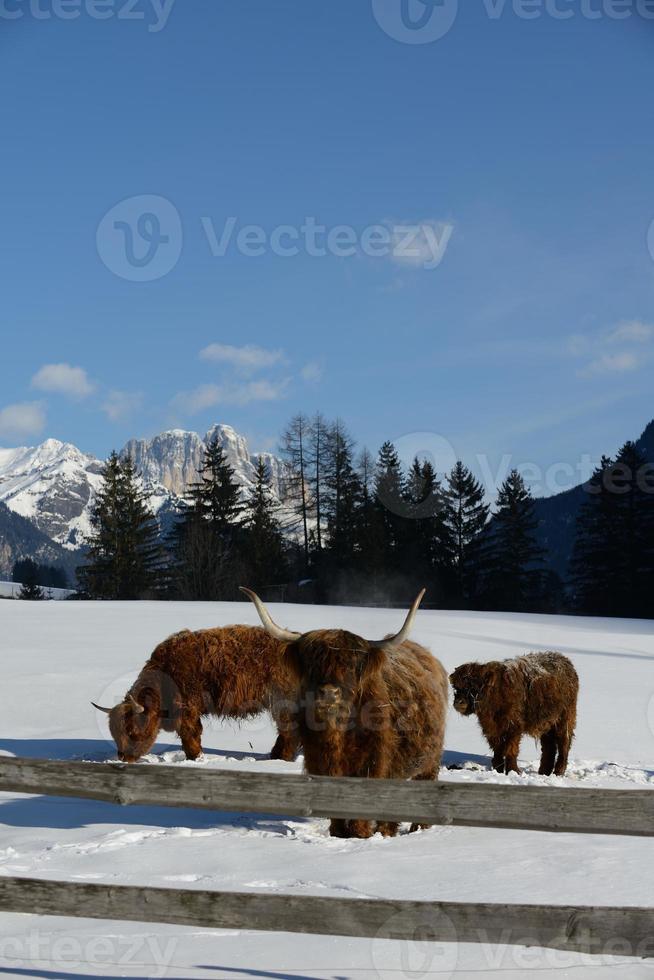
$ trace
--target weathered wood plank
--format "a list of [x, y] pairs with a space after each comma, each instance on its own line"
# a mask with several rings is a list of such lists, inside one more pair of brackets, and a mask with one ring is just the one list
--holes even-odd
[[298, 816], [377, 819], [391, 821], [569, 832], [654, 836], [654, 790], [603, 790], [548, 786], [517, 786], [493, 784], [348, 779], [188, 767], [109, 764], [8, 758], [0, 758], [0, 791], [83, 798], [129, 805], [155, 805]]
[[25, 913], [167, 924], [198, 927], [303, 933], [455, 943], [497, 943], [526, 946], [538, 946], [590, 953], [654, 957], [654, 912], [648, 908], [628, 908], [520, 905], [331, 898], [320, 896], [277, 895], [60, 882], [26, 878], [0, 877], [0, 910]]

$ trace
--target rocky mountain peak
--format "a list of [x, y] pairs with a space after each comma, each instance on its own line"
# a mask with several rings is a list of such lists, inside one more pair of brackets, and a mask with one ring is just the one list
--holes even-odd
[[[102, 482], [103, 462], [73, 445], [51, 438], [37, 446], [0, 450], [0, 500], [14, 513], [30, 521], [40, 532], [57, 545], [73, 551], [82, 546], [90, 530], [90, 513], [93, 499]], [[217, 438], [245, 493], [254, 483], [256, 457], [250, 455], [246, 440], [232, 426], [217, 424], [210, 428], [203, 440], [196, 432], [175, 429], [160, 433], [150, 439], [131, 439], [120, 454], [130, 456], [149, 494], [152, 508], [163, 522], [179, 509], [189, 484], [196, 481], [207, 442]], [[282, 497], [283, 462], [270, 454], [263, 454], [269, 468], [273, 493]], [[0, 545], [3, 537], [0, 527]], [[5, 565], [9, 559], [5, 554]]]

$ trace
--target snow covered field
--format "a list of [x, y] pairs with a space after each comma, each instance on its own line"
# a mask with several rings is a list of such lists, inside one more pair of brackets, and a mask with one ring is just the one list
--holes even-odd
[[[100, 803], [0, 794], [0, 873], [57, 879], [324, 895], [464, 901], [654, 905], [654, 839], [440, 828], [392, 839], [338, 840], [327, 836], [327, 821], [274, 818], [162, 808], [122, 808]], [[352, 978], [497, 977], [654, 978], [654, 962], [504, 946], [450, 944], [441, 946], [250, 932], [246, 933], [1, 914], [0, 919], [0, 977], [64, 977], [281, 978]], [[90, 707], [90, 699], [110, 705], [121, 698], [155, 643], [174, 630], [257, 620], [250, 604], [44, 603], [1, 602], [0, 623], [3, 686], [0, 719], [0, 753], [20, 756], [101, 761], [115, 758], [105, 719]], [[499, 659], [535, 649], [558, 649], [571, 657], [581, 677], [579, 723], [565, 784], [583, 787], [654, 787], [654, 624], [647, 622], [420, 611], [413, 636], [430, 647], [449, 669], [469, 659]], [[269, 720], [261, 718], [243, 726], [206, 724], [204, 762], [186, 763], [178, 745], [164, 737], [142, 764], [168, 763], [276, 771], [300, 770], [301, 764], [272, 763], [265, 757], [275, 739]], [[465, 765], [461, 771], [443, 771], [443, 779], [563, 783], [537, 774], [538, 749], [530, 739], [522, 743], [523, 776], [504, 777], [481, 770], [489, 758], [476, 721], [449, 714], [445, 762]], [[339, 625], [375, 638], [400, 627], [403, 611], [270, 606], [277, 621], [294, 629]]]
[[[0, 598], [7, 599], [17, 599], [23, 586], [19, 583], [4, 581], [0, 581]], [[72, 590], [47, 587], [43, 589], [48, 599], [58, 600], [64, 600], [73, 594]]]

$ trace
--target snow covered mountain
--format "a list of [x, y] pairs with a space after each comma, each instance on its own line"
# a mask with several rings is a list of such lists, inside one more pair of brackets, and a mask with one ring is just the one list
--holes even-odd
[[31, 521], [52, 540], [73, 550], [81, 546], [83, 535], [89, 530], [88, 517], [89, 504], [101, 481], [102, 463], [94, 457], [84, 453], [71, 444], [51, 439], [36, 447], [9, 449], [0, 449], [0, 499], [9, 509]]
[[[186, 487], [197, 479], [198, 471], [206, 445], [216, 438], [223, 449], [227, 460], [234, 470], [237, 481], [246, 489], [253, 485], [255, 477], [255, 468], [257, 456], [250, 454], [247, 441], [230, 426], [217, 424], [210, 428], [203, 439], [196, 433], [182, 430], [170, 430], [147, 440], [130, 440], [122, 452], [131, 457], [138, 471], [148, 483], [159, 484], [177, 496], [183, 495]], [[267, 465], [273, 491], [277, 497], [282, 498], [283, 462], [269, 453], [261, 453]]]
[[[47, 538], [70, 551], [79, 549], [90, 530], [89, 513], [94, 496], [101, 483], [102, 461], [70, 444], [51, 439], [38, 446], [0, 450], [0, 501], [16, 514], [31, 521]], [[218, 439], [244, 491], [250, 488], [254, 481], [256, 457], [250, 454], [246, 440], [229, 425], [214, 425], [203, 439], [195, 432], [172, 430], [148, 440], [130, 440], [120, 455], [130, 455], [151, 497], [151, 506], [163, 522], [179, 509], [186, 487], [195, 480], [206, 444], [214, 438]], [[263, 454], [269, 468], [274, 494], [281, 496], [283, 462], [269, 454]]]
[[74, 581], [75, 569], [79, 562], [77, 553], [66, 549], [56, 543], [36, 527], [32, 521], [19, 515], [0, 503], [0, 579], [10, 580], [14, 563], [19, 559], [30, 558], [41, 564], [56, 566], [65, 571], [70, 581]]

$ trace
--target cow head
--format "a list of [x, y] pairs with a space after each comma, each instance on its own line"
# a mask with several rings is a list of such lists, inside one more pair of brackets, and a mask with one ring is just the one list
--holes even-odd
[[476, 713], [478, 704], [489, 686], [493, 681], [501, 664], [494, 662], [486, 664], [467, 663], [460, 666], [450, 675], [449, 679], [454, 691], [454, 709], [462, 715], [468, 716]]
[[400, 631], [381, 640], [372, 641], [344, 630], [315, 630], [302, 634], [280, 628], [273, 621], [259, 597], [251, 590], [242, 588], [255, 605], [264, 627], [269, 634], [286, 645], [286, 657], [290, 668], [295, 675], [302, 695], [307, 703], [311, 702], [317, 721], [334, 727], [345, 724], [351, 714], [353, 705], [359, 701], [364, 691], [370, 689], [383, 667], [387, 654], [402, 644], [409, 634], [418, 607], [424, 594], [424, 588], [415, 600]]
[[158, 708], [151, 704], [148, 695], [141, 696], [142, 703], [134, 698], [130, 692], [124, 701], [110, 709], [91, 702], [96, 709], [108, 715], [109, 729], [116, 744], [119, 761], [131, 763], [135, 762], [150, 750], [156, 739], [159, 729]]

